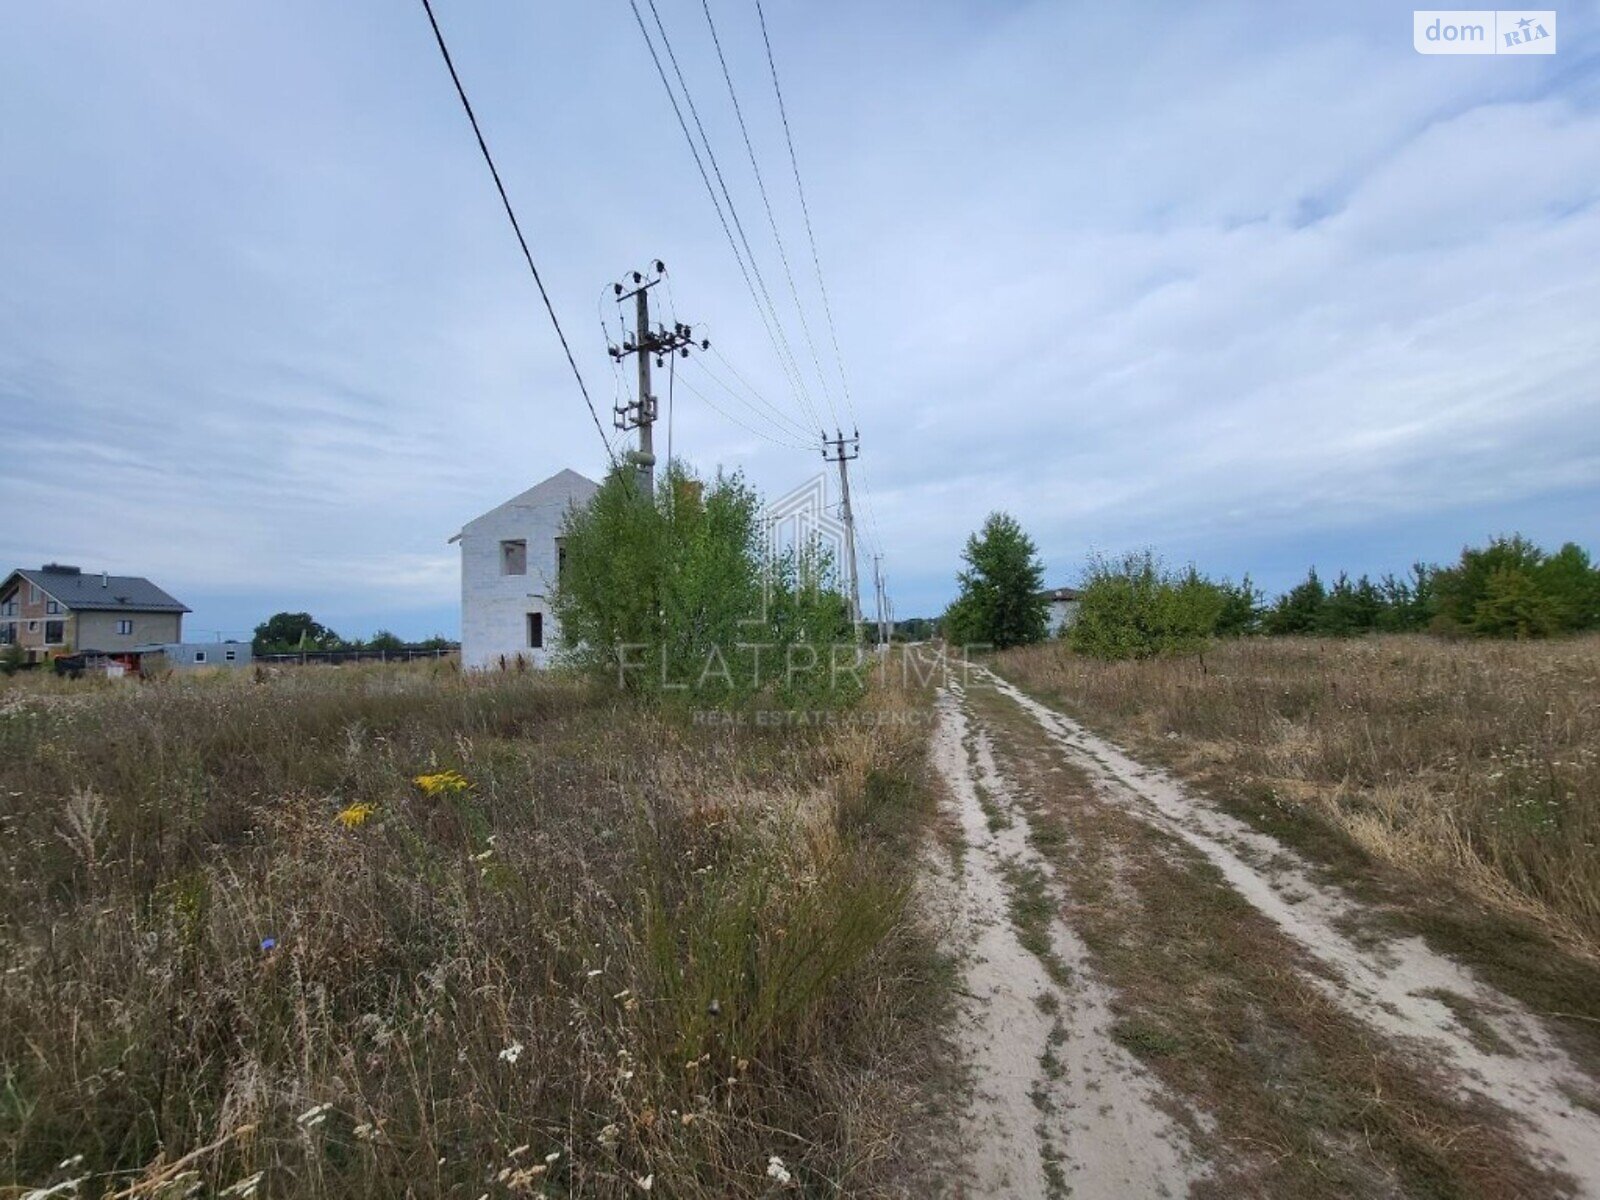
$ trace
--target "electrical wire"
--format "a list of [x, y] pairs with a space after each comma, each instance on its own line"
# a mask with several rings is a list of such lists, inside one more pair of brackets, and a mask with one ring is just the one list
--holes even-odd
[[[648, 0], [665, 48], [705, 147], [704, 159], [692, 133], [636, 1], [628, 1], [703, 182], [767, 334], [791, 387], [812, 421], [821, 424], [797, 367], [752, 251], [748, 256], [739, 249], [741, 241], [749, 252], [749, 245], [709, 143], [653, 0]], [[706, 160], [710, 160], [728, 207], [726, 214], [705, 165]], [[735, 241], [733, 229], [729, 224], [730, 216], [739, 231], [739, 240]]]
[[707, 367], [703, 361], [697, 358], [690, 358], [692, 362], [731, 399], [749, 411], [754, 419], [767, 424], [787, 438], [804, 445], [810, 436], [807, 431], [797, 426], [774, 422], [769, 413], [757, 408], [751, 400], [734, 389]]
[[[783, 96], [769, 30], [761, 0], [754, 0], [770, 73], [817, 281], [847, 409], [853, 425], [858, 427], [859, 423], [839, 342], [836, 325], [798, 162], [798, 158]], [[883, 545], [872, 497], [873, 490], [865, 465], [859, 467], [862, 485], [861, 489], [871, 538], [879, 553], [883, 554]]]
[[597, 431], [614, 466], [616, 460], [569, 344], [562, 329], [546, 287], [536, 265], [499, 173], [452, 59], [429, 0], [421, 0], [439, 49], [472, 128], [482, 155], [488, 167], [523, 254], [578, 385]]
[[775, 216], [727, 61], [722, 48], [708, 0], [702, 0], [702, 7], [741, 133], [760, 196], [777, 248], [781, 263], [823, 393], [835, 425], [839, 426], [839, 418], [827, 380], [794, 278], [787, 253]]
[[[745, 390], [741, 392], [708, 366], [701, 355], [697, 355], [691, 360], [725, 392], [756, 412], [761, 419], [775, 422], [780, 430], [809, 442], [815, 434], [769, 401], [756, 389], [734, 371]], [[727, 365], [727, 361], [713, 343], [712, 352]]]
[[790, 125], [788, 120], [763, 7], [760, 0], [754, 0], [774, 89], [811, 252], [848, 411], [853, 424], [859, 425], [839, 344], [828, 291], [825, 284], [820, 258], [803, 186]]
[[686, 378], [685, 385], [686, 389], [705, 403], [714, 411], [732, 423], [752, 434], [776, 445], [791, 449], [810, 451], [813, 447], [797, 442], [776, 437], [735, 417], [695, 387]]

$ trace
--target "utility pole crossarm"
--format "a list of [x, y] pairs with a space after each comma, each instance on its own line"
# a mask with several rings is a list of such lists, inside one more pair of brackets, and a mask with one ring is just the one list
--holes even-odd
[[861, 619], [861, 609], [855, 540], [854, 516], [851, 503], [847, 463], [859, 457], [860, 449], [859, 430], [854, 431], [851, 439], [846, 439], [841, 430], [836, 430], [836, 437], [830, 440], [823, 431], [823, 456], [826, 461], [838, 463], [841, 485], [841, 518], [845, 527], [846, 570], [853, 625], [859, 630]]
[[657, 367], [664, 366], [666, 357], [677, 354], [687, 358], [692, 348], [709, 349], [709, 339], [695, 340], [691, 326], [677, 322], [670, 330], [662, 324], [652, 328], [650, 321], [648, 292], [665, 277], [666, 268], [661, 260], [655, 260], [653, 276], [637, 270], [631, 273], [632, 289], [619, 282], [612, 285], [619, 304], [635, 299], [636, 328], [633, 338], [624, 337], [622, 346], [609, 346], [608, 353], [618, 362], [631, 355], [638, 355], [639, 396], [637, 401], [614, 407], [614, 426], [620, 430], [639, 429], [639, 446], [628, 457], [637, 469], [640, 492], [647, 497], [654, 497], [654, 471], [656, 460], [653, 449], [653, 426], [659, 411], [657, 399], [651, 392], [650, 361], [654, 357]]

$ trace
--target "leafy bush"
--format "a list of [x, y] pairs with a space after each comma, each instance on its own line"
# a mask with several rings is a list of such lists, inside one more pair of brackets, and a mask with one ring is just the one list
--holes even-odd
[[1149, 550], [1114, 561], [1094, 559], [1086, 575], [1079, 612], [1069, 636], [1073, 650], [1102, 659], [1140, 658], [1201, 650], [1218, 631], [1225, 614], [1231, 625], [1240, 623], [1242, 607], [1253, 608], [1253, 590], [1247, 581], [1237, 588], [1206, 579], [1193, 567], [1180, 574], [1167, 573]]
[[674, 466], [651, 503], [640, 496], [631, 476], [614, 470], [588, 505], [571, 513], [564, 527], [566, 556], [553, 607], [561, 627], [562, 663], [635, 693], [737, 703], [767, 691], [787, 702], [849, 703], [860, 695], [862, 680], [847, 603], [834, 585], [832, 563], [814, 547], [802, 547], [772, 563], [765, 562], [758, 495], [737, 475], [719, 475], [708, 485]]

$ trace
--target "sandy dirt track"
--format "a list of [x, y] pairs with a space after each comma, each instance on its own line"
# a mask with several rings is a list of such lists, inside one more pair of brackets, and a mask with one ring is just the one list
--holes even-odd
[[[1096, 976], [1079, 936], [1058, 913], [1048, 924], [1049, 952], [1025, 948], [1012, 913], [1020, 871], [1059, 895], [1049, 868], [1030, 843], [1028, 817], [996, 763], [989, 732], [953, 681], [939, 693], [932, 756], [965, 845], [958, 868], [941, 861], [932, 871], [951, 911], [953, 936], [965, 944], [967, 1004], [962, 1034], [976, 1085], [967, 1117], [970, 1173], [961, 1194], [972, 1196], [1180, 1196], [1209, 1174], [1183, 1130], [1214, 1120], [1213, 1114], [1190, 1111], [1173, 1120], [1182, 1107], [1110, 1033], [1112, 989]], [[970, 686], [992, 688], [1039, 726], [1051, 745], [1092, 779], [1095, 802], [1115, 806], [1204, 856], [1234, 891], [1315, 960], [1305, 979], [1356, 1019], [1470, 1093], [1498, 1105], [1534, 1160], [1572, 1179], [1574, 1195], [1600, 1197], [1600, 1114], [1573, 1102], [1573, 1095], [1594, 1093], [1594, 1083], [1567, 1058], [1535, 1015], [1415, 938], [1372, 942], [1351, 938], [1353, 903], [1281, 845], [1210, 805], [1164, 773], [1139, 764], [1114, 744], [986, 672]], [[1439, 997], [1464, 996], [1497, 1038], [1489, 1050]]]

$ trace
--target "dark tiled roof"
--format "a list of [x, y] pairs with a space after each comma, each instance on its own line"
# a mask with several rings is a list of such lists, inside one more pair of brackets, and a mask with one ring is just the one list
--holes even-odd
[[39, 570], [19, 569], [12, 574], [37, 586], [71, 610], [187, 613], [192, 610], [143, 577], [107, 576], [57, 568], [44, 568]]

